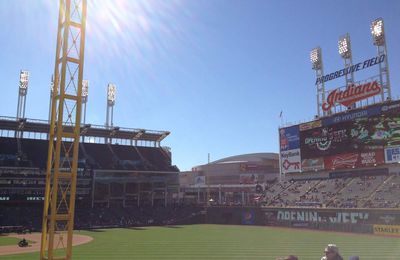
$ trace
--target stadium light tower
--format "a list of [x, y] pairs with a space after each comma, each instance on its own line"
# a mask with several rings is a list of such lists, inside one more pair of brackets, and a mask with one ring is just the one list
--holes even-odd
[[19, 91], [17, 109], [17, 119], [23, 118], [25, 117], [26, 97], [28, 89], [29, 81], [29, 71], [23, 70], [20, 71]]
[[[315, 47], [317, 48], [312, 49], [310, 53], [310, 58], [312, 65], [312, 69], [316, 70], [316, 79], [320, 78], [324, 75], [323, 72], [322, 52], [320, 47]], [[326, 115], [326, 112], [322, 110], [322, 105], [325, 99], [325, 88], [324, 83], [321, 79], [321, 81], [317, 81], [317, 106], [318, 116], [325, 115]]]
[[[340, 37], [338, 43], [338, 49], [339, 53], [344, 60], [345, 69], [349, 68], [353, 65], [352, 56], [351, 45], [350, 40], [350, 36], [347, 32], [346, 34]], [[346, 86], [346, 87], [350, 85], [354, 84], [354, 72], [349, 73], [345, 74]], [[351, 107], [351, 108], [355, 108], [355, 102]]]
[[113, 109], [115, 104], [116, 96], [116, 88], [115, 84], [110, 83], [108, 84], [107, 93], [107, 103], [106, 122], [106, 127], [108, 128], [113, 126]]
[[373, 43], [377, 48], [378, 57], [384, 56], [384, 62], [379, 62], [380, 77], [380, 81], [382, 89], [382, 101], [387, 99], [391, 100], [391, 88], [389, 76], [389, 70], [387, 50], [386, 41], [385, 36], [384, 23], [382, 18], [378, 18], [371, 23], [371, 32], [373, 39]]
[[89, 80], [83, 80], [82, 83], [82, 96], [83, 114], [83, 124], [87, 123], [86, 122], [86, 107], [88, 99], [88, 98]]

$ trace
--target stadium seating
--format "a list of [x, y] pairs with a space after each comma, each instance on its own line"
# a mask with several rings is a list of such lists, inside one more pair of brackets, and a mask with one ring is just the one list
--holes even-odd
[[396, 175], [392, 175], [383, 182], [381, 186], [377, 188], [364, 204], [363, 207], [376, 208], [400, 208], [400, 203], [399, 199], [400, 195], [400, 176]]
[[398, 199], [400, 196], [400, 177], [397, 175], [381, 175], [379, 176], [373, 176], [315, 180], [310, 180], [284, 181], [273, 184], [266, 189], [263, 203], [265, 206], [278, 207], [323, 207], [344, 208], [367, 207], [371, 208], [375, 207], [380, 208], [393, 208], [400, 207], [400, 203]]
[[17, 161], [18, 149], [17, 139], [15, 138], [8, 138], [0, 137], [0, 166], [15, 166]]
[[[90, 168], [99, 169], [140, 170], [173, 171], [179, 171], [176, 167], [171, 165], [171, 157], [159, 147], [141, 147], [113, 144], [81, 143], [79, 147], [79, 168], [84, 168], [90, 164]], [[48, 140], [29, 139], [25, 138], [21, 139], [14, 138], [0, 137], [0, 166], [34, 167], [35, 168], [45, 169], [47, 162]]]

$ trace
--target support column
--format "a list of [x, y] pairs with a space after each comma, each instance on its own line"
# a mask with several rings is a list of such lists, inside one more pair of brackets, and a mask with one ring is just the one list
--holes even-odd
[[123, 185], [123, 208], [127, 207], [126, 206], [126, 182], [124, 182]]
[[167, 202], [168, 190], [167, 186], [165, 186], [164, 195], [164, 197], [165, 201], [164, 206], [167, 207]]
[[140, 207], [140, 186], [141, 186], [139, 182], [138, 184], [138, 191], [137, 202], [137, 206]]
[[107, 204], [107, 208], [110, 208], [110, 204], [111, 190], [111, 183], [108, 183], [108, 191]]
[[92, 200], [91, 207], [94, 208], [94, 201], [95, 185], [95, 179], [96, 173], [97, 172], [93, 171], [93, 175], [92, 180], [93, 184], [92, 182]]
[[221, 189], [221, 185], [219, 185], [219, 204], [222, 204], [222, 198]]
[[154, 207], [154, 183], [150, 183], [152, 184], [151, 187], [151, 206]]

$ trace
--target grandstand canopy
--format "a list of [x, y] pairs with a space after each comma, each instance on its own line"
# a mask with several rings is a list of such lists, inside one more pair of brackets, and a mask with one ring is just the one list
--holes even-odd
[[[110, 127], [95, 125], [86, 124], [81, 126], [81, 136], [92, 137], [108, 138], [110, 137], [118, 139], [133, 140], [137, 140], [159, 142], [161, 141], [171, 133], [167, 131], [161, 131], [141, 129], [128, 128], [116, 127], [118, 126]], [[38, 133], [49, 133], [50, 126], [48, 121], [43, 120], [29, 119], [23, 118], [19, 119], [11, 117], [0, 117], [0, 130], [20, 131]], [[73, 127], [66, 126], [65, 131], [69, 132], [73, 132]]]

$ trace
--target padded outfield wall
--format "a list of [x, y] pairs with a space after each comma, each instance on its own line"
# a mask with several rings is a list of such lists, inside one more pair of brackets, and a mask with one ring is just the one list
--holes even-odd
[[381, 103], [358, 109], [353, 109], [309, 122], [279, 129], [280, 141], [280, 166], [282, 174], [304, 174], [324, 172], [330, 174], [339, 171], [351, 171], [355, 169], [369, 169], [377, 167], [389, 167], [400, 162], [400, 100]]
[[206, 209], [206, 223], [217, 224], [249, 225], [272, 226], [281, 226], [295, 228], [302, 228], [324, 230], [348, 232], [361, 233], [371, 233], [383, 235], [387, 235], [400, 236], [400, 210], [392, 209], [331, 209], [321, 208], [272, 208], [246, 207], [210, 207]]

